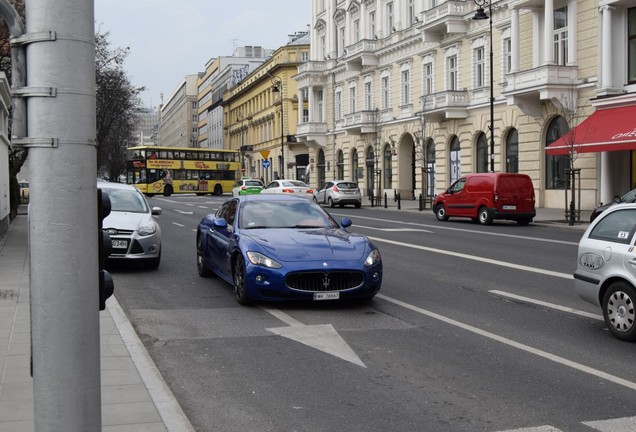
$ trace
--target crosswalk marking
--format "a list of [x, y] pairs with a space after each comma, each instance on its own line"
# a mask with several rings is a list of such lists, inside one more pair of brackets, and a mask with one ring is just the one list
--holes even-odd
[[[636, 431], [636, 417], [624, 417], [622, 418], [618, 418], [594, 421], [580, 422], [584, 425], [600, 432], [632, 432]], [[502, 430], [496, 432], [563, 432], [562, 430], [549, 425], [542, 426], [516, 429]]]

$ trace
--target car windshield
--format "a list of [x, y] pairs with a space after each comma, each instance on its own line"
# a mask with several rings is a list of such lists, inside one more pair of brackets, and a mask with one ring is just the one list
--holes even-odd
[[135, 190], [117, 189], [103, 189], [110, 199], [111, 205], [111, 211], [123, 212], [146, 213], [148, 210], [146, 203], [142, 195]]
[[336, 228], [340, 225], [317, 205], [312, 202], [284, 201], [268, 201], [249, 201], [242, 204], [240, 209], [239, 226], [243, 229], [284, 228]]

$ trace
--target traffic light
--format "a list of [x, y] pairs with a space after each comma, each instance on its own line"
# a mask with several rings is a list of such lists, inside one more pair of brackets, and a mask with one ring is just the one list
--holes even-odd
[[112, 250], [112, 242], [109, 234], [103, 230], [103, 220], [110, 214], [111, 208], [111, 203], [107, 194], [100, 189], [97, 189], [98, 207], [98, 243], [99, 265], [99, 310], [104, 310], [106, 300], [114, 293], [114, 282], [109, 272], [104, 269], [105, 265], [106, 259], [110, 254]]

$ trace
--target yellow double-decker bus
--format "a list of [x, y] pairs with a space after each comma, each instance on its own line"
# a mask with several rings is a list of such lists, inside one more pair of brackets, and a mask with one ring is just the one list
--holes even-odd
[[231, 192], [232, 188], [240, 174], [240, 156], [239, 151], [215, 149], [185, 148], [147, 146], [135, 146], [127, 149], [127, 165], [126, 182], [135, 186], [146, 195], [162, 194], [166, 196], [183, 193], [195, 193], [201, 195], [209, 193], [216, 195], [220, 195], [226, 192]]

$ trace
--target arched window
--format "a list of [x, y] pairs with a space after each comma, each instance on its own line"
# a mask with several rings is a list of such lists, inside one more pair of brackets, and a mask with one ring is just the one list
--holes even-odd
[[431, 197], [435, 195], [435, 165], [436, 159], [435, 144], [432, 138], [428, 138], [426, 146], [427, 170], [427, 179], [428, 183], [427, 188], [427, 196]]
[[354, 149], [352, 153], [351, 162], [351, 180], [355, 182], [358, 182], [361, 176], [359, 164], [358, 153], [356, 149]]
[[386, 144], [383, 152], [384, 156], [384, 161], [383, 165], [384, 173], [384, 189], [392, 189], [392, 159], [391, 148], [389, 144]]
[[452, 183], [460, 178], [461, 172], [460, 165], [461, 167], [461, 149], [460, 142], [457, 136], [453, 136], [451, 140], [450, 149], [450, 182]]
[[519, 173], [518, 160], [518, 152], [519, 148], [518, 137], [518, 131], [515, 129], [511, 129], [508, 134], [506, 138], [506, 172], [511, 173]]
[[476, 172], [488, 172], [488, 142], [485, 133], [481, 132], [480, 133], [477, 140], [476, 151]]
[[[570, 160], [568, 155], [560, 155], [554, 156], [546, 155], [546, 189], [564, 189], [566, 185], [566, 177], [565, 170], [570, 168]], [[559, 116], [551, 121], [547, 130], [545, 146], [548, 146], [566, 133], [569, 129], [567, 123], [563, 117]]]
[[339, 150], [337, 156], [337, 179], [344, 179], [344, 156], [342, 150]]
[[318, 151], [317, 158], [317, 183], [318, 185], [322, 185], [324, 183], [325, 179], [325, 159], [324, 152], [322, 149]]

